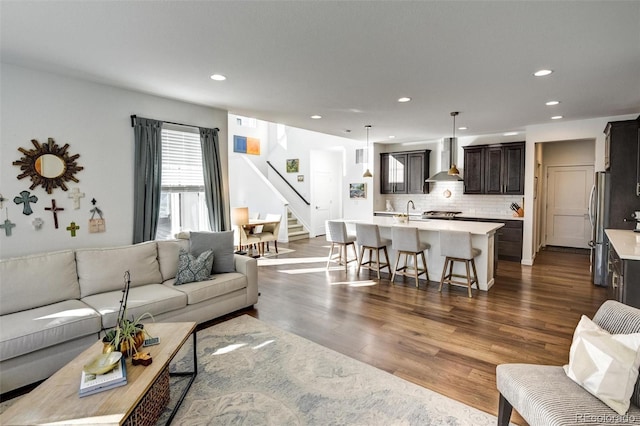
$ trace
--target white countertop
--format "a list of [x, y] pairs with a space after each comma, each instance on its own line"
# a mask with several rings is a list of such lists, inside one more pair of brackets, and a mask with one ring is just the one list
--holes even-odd
[[[500, 220], [512, 220], [523, 221], [525, 217], [519, 217], [506, 214], [475, 213], [472, 214], [468, 213], [463, 213], [456, 215], [456, 217], [465, 218], [485, 219]], [[386, 211], [374, 211], [374, 215], [391, 216], [401, 214], [406, 214], [406, 212], [400, 212], [394, 211], [390, 212]], [[410, 211], [409, 216], [413, 218], [421, 218], [422, 214], [421, 212], [414, 212]], [[433, 220], [432, 218], [427, 220]]]
[[475, 222], [447, 220], [430, 219], [412, 220], [407, 223], [398, 224], [392, 217], [374, 216], [372, 222], [380, 226], [396, 226], [415, 227], [421, 230], [439, 232], [437, 231], [445, 230], [469, 232], [476, 235], [488, 235], [494, 233], [498, 229], [504, 226], [504, 224], [492, 222]]
[[625, 260], [640, 260], [640, 234], [630, 230], [610, 229], [606, 229], [605, 232], [619, 257]]

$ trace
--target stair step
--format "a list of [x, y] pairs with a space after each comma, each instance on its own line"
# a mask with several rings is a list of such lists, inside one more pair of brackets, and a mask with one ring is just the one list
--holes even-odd
[[294, 224], [296, 225], [291, 225], [288, 227], [289, 233], [290, 234], [293, 232], [303, 231], [303, 225], [301, 224]]
[[289, 218], [288, 220], [288, 224], [290, 225], [294, 225], [298, 223], [298, 220], [295, 218]]
[[302, 231], [298, 232], [290, 233], [288, 236], [288, 240], [290, 241], [294, 241], [298, 240], [307, 239], [309, 238], [309, 233], [305, 231]]

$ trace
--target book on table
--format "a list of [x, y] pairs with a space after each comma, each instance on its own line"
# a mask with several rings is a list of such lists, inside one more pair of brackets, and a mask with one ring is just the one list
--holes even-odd
[[112, 370], [104, 374], [92, 374], [88, 373], [83, 370], [81, 376], [81, 380], [79, 392], [80, 397], [81, 397], [108, 390], [117, 387], [127, 385], [126, 364], [123, 356]]

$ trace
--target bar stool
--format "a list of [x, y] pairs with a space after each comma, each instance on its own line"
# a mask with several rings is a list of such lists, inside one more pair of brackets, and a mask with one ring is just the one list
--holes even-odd
[[[356, 237], [358, 245], [361, 247], [360, 252], [357, 272], [359, 275], [361, 267], [363, 267], [370, 269], [374, 269], [373, 265], [375, 264], [375, 268], [377, 272], [377, 278], [380, 279], [380, 270], [386, 267], [390, 274], [390, 268], [387, 247], [391, 242], [391, 240], [380, 237], [379, 229], [378, 225], [363, 223], [356, 223]], [[367, 248], [369, 255], [369, 259], [367, 262], [363, 262], [364, 252]], [[380, 250], [384, 251], [385, 261], [387, 263], [380, 263]], [[375, 249], [376, 255], [376, 259], [373, 261], [372, 253]]]
[[[477, 288], [479, 289], [477, 278], [477, 273], [474, 258], [481, 254], [481, 250], [472, 247], [471, 236], [470, 232], [452, 231], [439, 231], [441, 256], [446, 256], [439, 288], [440, 292], [444, 283], [451, 285], [466, 286], [468, 290], [468, 296], [472, 297], [471, 287], [475, 283]], [[466, 276], [453, 273], [454, 262], [464, 262], [466, 269]], [[466, 282], [458, 281], [454, 280], [453, 277], [466, 278]], [[469, 263], [473, 271], [473, 278], [470, 274]]]
[[[358, 260], [357, 253], [355, 245], [356, 237], [347, 233], [346, 227], [344, 221], [328, 220], [326, 223], [326, 237], [327, 241], [331, 242], [331, 246], [327, 264], [327, 270], [332, 259], [334, 247], [339, 246], [338, 264], [340, 265], [344, 264], [346, 273], [348, 264], [350, 262]], [[347, 248], [349, 245], [353, 247], [355, 258], [350, 260], [348, 259]], [[344, 253], [344, 262], [343, 259], [343, 251]]]
[[[392, 247], [396, 252], [396, 257], [391, 283], [394, 284], [394, 279], [396, 275], [411, 276], [415, 278], [417, 289], [419, 282], [419, 275], [425, 274], [425, 278], [428, 284], [428, 269], [424, 251], [430, 248], [429, 244], [420, 241], [419, 236], [418, 229], [414, 227], [398, 226], [392, 226]], [[413, 273], [407, 272], [408, 268], [407, 261], [408, 255], [413, 256]], [[400, 254], [404, 254], [404, 266], [398, 268], [398, 264], [400, 259]], [[418, 263], [418, 253], [422, 259], [423, 269], [420, 269]]]

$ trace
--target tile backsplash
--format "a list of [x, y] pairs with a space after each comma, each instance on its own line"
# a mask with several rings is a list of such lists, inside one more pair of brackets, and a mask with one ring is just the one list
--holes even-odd
[[[516, 203], [523, 207], [523, 195], [481, 195], [463, 194], [463, 182], [437, 182], [431, 184], [430, 194], [383, 194], [377, 195], [374, 205], [374, 211], [386, 211], [386, 200], [390, 200], [394, 211], [405, 212], [408, 200], [412, 200], [417, 210], [409, 212], [418, 213], [431, 210], [458, 211], [467, 214], [510, 215], [514, 212], [510, 210], [511, 203]], [[447, 199], [443, 194], [448, 189], [452, 195]]]

